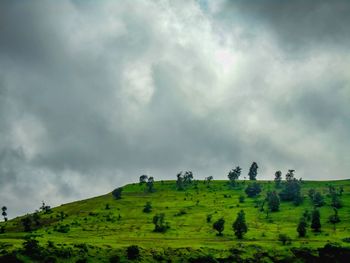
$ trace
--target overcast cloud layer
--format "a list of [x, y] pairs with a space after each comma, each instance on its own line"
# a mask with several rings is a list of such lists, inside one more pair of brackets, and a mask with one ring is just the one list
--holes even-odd
[[132, 1], [10, 1], [0, 1], [0, 205], [7, 205], [10, 217], [39, 208], [41, 199], [52, 205], [105, 193], [126, 183], [137, 181], [141, 174], [149, 174], [158, 179], [174, 179], [179, 170], [193, 170], [196, 179], [211, 175], [218, 179], [225, 179], [229, 169], [240, 164], [245, 176], [252, 161], [259, 162], [259, 179], [272, 179], [275, 170], [296, 169], [296, 175], [308, 179], [336, 179], [349, 178], [350, 162], [350, 27], [350, 3], [345, 1]]

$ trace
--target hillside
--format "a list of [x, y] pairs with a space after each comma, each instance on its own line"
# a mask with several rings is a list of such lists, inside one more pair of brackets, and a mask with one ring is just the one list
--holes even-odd
[[[146, 191], [146, 185], [137, 183], [124, 186], [120, 199], [116, 200], [111, 193], [93, 198], [66, 204], [51, 209], [48, 213], [40, 212], [35, 220], [32, 215], [19, 217], [2, 224], [5, 233], [0, 234], [0, 254], [7, 254], [12, 251], [16, 252], [22, 260], [30, 260], [24, 253], [20, 253], [23, 241], [30, 236], [39, 242], [39, 246], [46, 249], [60, 261], [74, 262], [78, 259], [106, 262], [114, 255], [118, 255], [115, 260], [126, 258], [125, 248], [131, 245], [138, 245], [141, 250], [141, 261], [161, 261], [171, 258], [179, 260], [183, 258], [198, 257], [211, 254], [213, 258], [228, 258], [232, 254], [242, 254], [242, 258], [256, 258], [253, 253], [262, 252], [271, 253], [276, 257], [289, 257], [293, 248], [307, 248], [311, 251], [323, 247], [330, 242], [335, 242], [344, 247], [350, 247], [343, 239], [350, 237], [350, 180], [340, 181], [304, 181], [300, 184], [304, 201], [296, 207], [292, 202], [282, 202], [278, 212], [269, 212], [266, 205], [261, 209], [262, 203], [268, 190], [277, 190], [273, 181], [258, 181], [262, 186], [262, 191], [257, 197], [251, 198], [247, 197], [244, 190], [250, 182], [239, 181], [233, 188], [227, 181], [213, 181], [209, 183], [202, 181], [194, 181], [182, 191], [177, 190], [175, 181], [160, 181], [154, 183], [154, 192], [150, 193]], [[308, 225], [306, 237], [300, 238], [296, 230], [300, 218], [305, 210], [313, 211], [313, 204], [308, 196], [309, 190], [313, 188], [324, 196], [325, 204], [319, 208], [321, 219], [321, 232], [313, 232]], [[345, 190], [341, 195], [342, 208], [337, 209], [340, 220], [335, 226], [329, 222], [329, 216], [334, 214], [329, 193], [329, 185]], [[240, 210], [244, 211], [248, 227], [248, 231], [242, 240], [237, 239], [232, 229], [232, 224]], [[153, 216], [163, 212], [170, 227], [165, 233], [154, 233]], [[223, 236], [218, 236], [213, 227], [213, 222], [222, 217], [226, 220]], [[31, 218], [31, 232], [24, 232], [23, 220], [26, 216]], [[283, 245], [278, 236], [285, 233], [291, 240], [290, 244]], [[152, 203], [151, 213], [142, 212], [147, 201]], [[239, 202], [239, 196], [245, 196], [244, 202]], [[211, 215], [210, 223], [207, 216]], [[61, 251], [71, 251], [65, 254]]]

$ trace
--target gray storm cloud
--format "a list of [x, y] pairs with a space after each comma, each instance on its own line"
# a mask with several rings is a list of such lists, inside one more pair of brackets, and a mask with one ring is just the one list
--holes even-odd
[[241, 165], [246, 173], [252, 160], [259, 162], [259, 178], [272, 178], [275, 170], [296, 169], [297, 175], [307, 179], [336, 179], [347, 178], [350, 164], [348, 135], [350, 131], [350, 77], [348, 13], [350, 6], [346, 1], [292, 1], [262, 1], [256, 2], [234, 1], [57, 1], [0, 1], [0, 205], [7, 205], [11, 217], [39, 207], [41, 199], [52, 205], [109, 192], [115, 187], [134, 181], [143, 173], [153, 175], [157, 179], [171, 179], [180, 170], [192, 170], [198, 179], [212, 174], [216, 179], [225, 179], [229, 169], [236, 165]]

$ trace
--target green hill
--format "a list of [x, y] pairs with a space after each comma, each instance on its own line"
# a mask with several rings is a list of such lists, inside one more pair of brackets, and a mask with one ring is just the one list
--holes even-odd
[[[339, 243], [331, 247], [350, 247], [350, 243], [344, 242], [350, 239], [350, 179], [340, 181], [301, 181], [301, 190], [304, 201], [298, 207], [292, 202], [282, 201], [278, 212], [269, 212], [266, 201], [263, 206], [267, 191], [281, 192], [282, 188], [275, 189], [274, 181], [258, 181], [262, 186], [262, 192], [256, 197], [250, 198], [244, 193], [249, 181], [240, 181], [233, 187], [226, 181], [213, 181], [209, 183], [202, 181], [194, 181], [181, 191], [177, 190], [176, 181], [160, 181], [154, 183], [154, 192], [149, 193], [145, 184], [130, 184], [123, 187], [121, 199], [116, 200], [111, 193], [93, 198], [66, 204], [51, 209], [46, 213], [42, 211], [38, 213], [15, 218], [6, 222], [2, 222], [0, 226], [4, 233], [0, 234], [0, 255], [27, 261], [50, 262], [60, 261], [67, 262], [75, 262], [79, 259], [91, 262], [115, 262], [127, 260], [126, 248], [132, 245], [137, 245], [140, 251], [139, 261], [151, 262], [173, 260], [173, 261], [212, 262], [218, 261], [229, 262], [238, 258], [250, 262], [270, 262], [287, 258], [294, 260], [301, 253], [307, 253], [311, 258], [319, 256], [319, 249], [330, 243]], [[306, 237], [300, 238], [296, 230], [299, 220], [306, 209], [311, 213], [314, 206], [308, 195], [310, 189], [320, 192], [324, 198], [325, 204], [319, 208], [321, 219], [321, 232], [313, 232], [308, 224]], [[329, 222], [329, 217], [335, 213], [331, 205], [329, 186], [334, 186], [337, 191], [342, 188], [343, 192], [339, 195], [342, 205], [338, 210], [340, 222], [334, 225]], [[240, 210], [244, 210], [248, 231], [242, 240], [237, 239], [231, 226]], [[169, 227], [165, 233], [154, 232], [153, 216], [162, 212]], [[218, 236], [212, 224], [222, 216], [225, 220], [225, 228], [222, 236]], [[284, 246], [280, 240], [279, 234], [286, 234], [290, 240]], [[152, 208], [150, 213], [142, 212], [147, 201], [151, 203]], [[24, 232], [23, 218], [28, 218], [30, 231]], [[244, 196], [244, 202], [239, 201], [239, 196]], [[25, 250], [22, 242], [26, 242]]]

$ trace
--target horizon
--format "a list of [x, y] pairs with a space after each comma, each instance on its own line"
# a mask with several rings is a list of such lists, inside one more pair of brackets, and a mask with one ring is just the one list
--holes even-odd
[[171, 179], [181, 170], [192, 170], [195, 177], [214, 176], [215, 180], [225, 180], [229, 171], [238, 165], [244, 167], [242, 176], [246, 175], [253, 159], [259, 164], [258, 179], [273, 178], [275, 171], [281, 170], [283, 174], [290, 169], [296, 169], [296, 177], [307, 181], [342, 180], [349, 179], [350, 89], [350, 2], [342, 0], [329, 1], [319, 0], [310, 2], [265, 0], [254, 2], [237, 0], [149, 1], [82, 1], [78, 0], [50, 1], [15, 1], [0, 1], [0, 206], [7, 206], [9, 218], [34, 211], [43, 201], [52, 206], [100, 195], [113, 185], [124, 185], [143, 174], [153, 176], [157, 181]]

